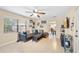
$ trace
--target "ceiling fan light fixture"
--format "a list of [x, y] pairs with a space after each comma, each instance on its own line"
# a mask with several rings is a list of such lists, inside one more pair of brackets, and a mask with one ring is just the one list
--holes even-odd
[[36, 9], [33, 11], [38, 12], [38, 10]]

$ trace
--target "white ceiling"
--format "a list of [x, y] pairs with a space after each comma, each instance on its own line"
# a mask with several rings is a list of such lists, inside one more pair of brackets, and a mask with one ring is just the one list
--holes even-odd
[[[41, 19], [50, 19], [54, 17], [54, 16], [58, 17], [62, 17], [66, 15], [68, 12], [68, 10], [69, 12], [71, 7], [67, 6], [68, 7], [64, 6], [1, 6], [0, 8], [7, 10], [11, 12], [12, 12], [25, 16], [30, 16], [32, 14], [30, 13], [26, 13], [26, 10], [30, 10], [31, 12], [35, 9], [41, 9], [45, 11], [46, 13], [46, 14], [41, 16]], [[35, 17], [35, 16], [34, 15], [34, 17]]]

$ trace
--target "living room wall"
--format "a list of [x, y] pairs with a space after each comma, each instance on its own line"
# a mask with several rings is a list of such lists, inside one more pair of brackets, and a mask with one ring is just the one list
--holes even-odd
[[18, 19], [19, 20], [28, 20], [30, 18], [23, 16], [19, 15], [8, 11], [0, 9], [0, 47], [5, 45], [11, 43], [15, 42], [17, 39], [17, 32], [9, 32], [5, 33], [4, 30], [4, 17], [8, 17], [6, 16], [11, 17], [16, 20]]
[[68, 16], [70, 19], [70, 27], [72, 22], [74, 23], [73, 29], [72, 27], [72, 31], [71, 32], [71, 28], [67, 29], [67, 31], [66, 32], [71, 35], [73, 36], [73, 46], [74, 52], [79, 52], [79, 49], [77, 45], [78, 45], [75, 35], [76, 35], [76, 25], [77, 27], [76, 20], [77, 22], [76, 16], [76, 12], [78, 7], [72, 7], [71, 9], [66, 16]]

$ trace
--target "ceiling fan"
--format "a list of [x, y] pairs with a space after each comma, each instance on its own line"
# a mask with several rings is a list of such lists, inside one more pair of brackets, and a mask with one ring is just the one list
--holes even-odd
[[45, 15], [46, 13], [42, 10], [35, 9], [32, 11], [27, 10], [26, 13], [31, 13], [30, 17], [31, 16], [36, 15], [38, 17], [42, 16], [40, 15]]

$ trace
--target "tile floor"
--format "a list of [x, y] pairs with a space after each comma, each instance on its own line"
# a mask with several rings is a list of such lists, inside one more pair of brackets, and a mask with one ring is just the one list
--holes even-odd
[[27, 42], [23, 43], [25, 42], [17, 42], [19, 43], [16, 42], [6, 45], [2, 47], [0, 47], [0, 53], [63, 53], [64, 51], [60, 44], [60, 40], [58, 39], [52, 39], [52, 40], [48, 38], [43, 38], [38, 42], [34, 42], [31, 40]]

